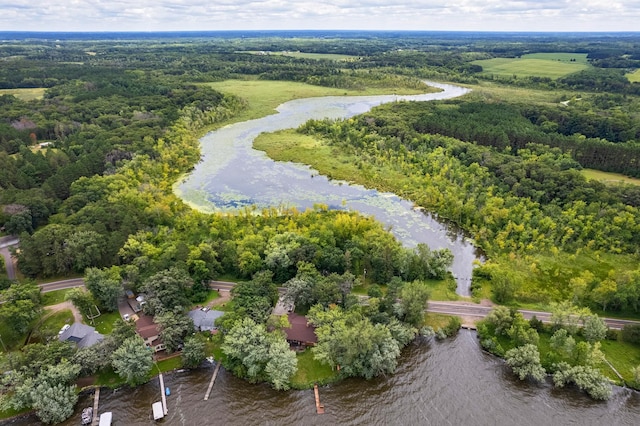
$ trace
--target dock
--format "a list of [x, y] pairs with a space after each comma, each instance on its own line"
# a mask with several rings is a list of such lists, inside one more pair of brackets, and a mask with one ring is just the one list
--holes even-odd
[[164, 384], [162, 372], [161, 374], [160, 372], [159, 376], [161, 396], [162, 405], [165, 417], [168, 413], [167, 404]]
[[215, 368], [211, 379], [208, 388], [204, 397], [205, 402], [207, 399], [208, 401], [213, 386], [218, 374], [221, 364], [222, 363], [218, 362]]
[[320, 402], [318, 386], [317, 384], [314, 384], [314, 388], [315, 400], [317, 414], [324, 414], [325, 410], [324, 405]]
[[94, 394], [93, 415], [91, 426], [96, 426], [99, 424], [99, 420], [98, 411], [99, 406], [100, 388], [96, 386]]

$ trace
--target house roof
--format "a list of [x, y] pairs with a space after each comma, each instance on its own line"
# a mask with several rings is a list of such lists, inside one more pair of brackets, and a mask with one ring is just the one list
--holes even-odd
[[153, 322], [153, 317], [146, 315], [139, 315], [138, 319], [135, 323], [137, 333], [144, 339], [159, 335], [159, 328], [157, 324]]
[[317, 337], [315, 333], [315, 327], [309, 324], [307, 318], [294, 313], [288, 314], [288, 319], [291, 326], [290, 328], [285, 328], [284, 331], [287, 337], [287, 340], [308, 343], [317, 343]]
[[96, 331], [95, 328], [87, 325], [75, 322], [66, 330], [58, 336], [60, 341], [70, 341], [76, 343], [79, 348], [83, 348], [91, 346], [103, 340], [104, 336]]
[[200, 328], [211, 329], [215, 328], [215, 320], [225, 314], [224, 312], [215, 310], [210, 310], [208, 309], [204, 310], [200, 309], [195, 309], [188, 312], [188, 316], [192, 319], [196, 328]]

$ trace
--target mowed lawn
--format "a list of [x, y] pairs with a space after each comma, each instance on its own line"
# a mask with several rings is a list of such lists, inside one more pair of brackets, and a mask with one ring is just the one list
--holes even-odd
[[586, 58], [586, 54], [560, 53], [539, 53], [535, 54], [525, 55], [519, 58], [496, 58], [485, 60], [473, 61], [473, 64], [483, 66], [483, 74], [491, 74], [501, 76], [510, 76], [527, 77], [531, 76], [544, 77], [555, 79], [589, 68]]
[[46, 90], [45, 88], [20, 88], [18, 89], [0, 89], [0, 96], [5, 95], [12, 95], [24, 101], [28, 101], [36, 99], [42, 99]]

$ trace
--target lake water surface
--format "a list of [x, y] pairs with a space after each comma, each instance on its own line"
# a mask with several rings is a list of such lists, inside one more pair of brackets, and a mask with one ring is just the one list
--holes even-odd
[[[511, 373], [502, 360], [481, 351], [474, 331], [462, 330], [457, 337], [443, 341], [417, 340], [404, 350], [396, 374], [371, 380], [352, 379], [320, 388], [320, 398], [326, 409], [325, 415], [316, 415], [313, 390], [278, 392], [265, 385], [252, 385], [221, 370], [208, 401], [203, 401], [214, 366], [208, 364], [197, 370], [166, 374], [164, 380], [172, 392], [168, 399], [168, 415], [161, 423], [167, 425], [409, 425], [464, 425], [477, 426], [514, 425], [523, 426], [572, 425], [595, 426], [640, 424], [640, 393], [615, 386], [611, 400], [604, 402], [593, 401], [575, 389], [554, 389], [550, 383], [536, 384], [520, 381]], [[125, 388], [115, 391], [102, 388], [99, 411], [113, 411], [115, 426], [154, 425], [151, 415], [151, 404], [160, 400], [159, 380], [155, 378], [149, 384], [133, 389]], [[91, 395], [82, 395], [74, 416], [63, 425], [80, 425], [80, 413], [83, 407], [92, 405]], [[7, 423], [17, 426], [38, 424], [34, 416]]]

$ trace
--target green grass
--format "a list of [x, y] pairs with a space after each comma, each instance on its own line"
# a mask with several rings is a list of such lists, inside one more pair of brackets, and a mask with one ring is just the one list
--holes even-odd
[[[171, 371], [182, 367], [182, 360], [180, 356], [177, 356], [160, 361], [155, 362], [146, 378], [150, 381], [160, 373]], [[97, 386], [103, 386], [111, 388], [116, 388], [126, 384], [126, 382], [110, 367], [109, 367], [99, 372], [97, 376], [95, 384]]]
[[225, 356], [221, 349], [223, 341], [221, 334], [212, 335], [210, 334], [206, 334], [205, 352], [207, 356], [213, 356], [216, 361], [220, 361], [225, 359]]
[[588, 65], [588, 60], [587, 58], [588, 54], [584, 53], [552, 52], [554, 53], [538, 53], [526, 54], [521, 56], [522, 59], [538, 59], [543, 60], [558, 61], [572, 64], [575, 63], [586, 65]]
[[640, 69], [638, 69], [634, 71], [634, 72], [626, 74], [626, 76], [630, 82], [640, 82]]
[[297, 354], [298, 368], [291, 380], [292, 387], [298, 389], [305, 389], [312, 388], [315, 383], [322, 384], [326, 384], [335, 381], [338, 377], [338, 372], [331, 369], [329, 365], [323, 364], [313, 358], [313, 354], [309, 348], [305, 352]]
[[74, 320], [71, 310], [65, 309], [54, 313], [46, 317], [38, 327], [41, 329], [46, 329], [51, 330], [56, 333], [66, 324], [72, 324]]
[[440, 301], [453, 301], [461, 299], [456, 292], [456, 284], [455, 280], [451, 277], [441, 280], [426, 280], [424, 281], [427, 285], [430, 291], [429, 296], [429, 300]]
[[201, 303], [205, 305], [221, 297], [218, 291], [212, 290], [210, 292], [209, 290], [208, 296], [204, 302]]
[[[586, 61], [586, 54], [549, 53], [545, 54], [540, 53], [538, 54], [524, 55], [520, 58], [497, 58], [474, 61], [472, 63], [483, 67], [483, 74], [489, 75], [527, 77], [534, 76], [555, 79], [589, 68], [589, 66]], [[569, 60], [573, 58], [577, 60], [574, 63]]]
[[111, 388], [115, 388], [120, 386], [125, 383], [123, 379], [121, 379], [119, 375], [110, 367], [99, 372], [96, 379], [95, 385], [99, 386], [103, 386]]
[[57, 290], [45, 293], [42, 294], [43, 306], [48, 306], [55, 305], [61, 303], [65, 301], [65, 296], [69, 289], [64, 289], [62, 290]]
[[489, 81], [481, 81], [477, 84], [471, 85], [466, 85], [473, 91], [465, 97], [472, 101], [497, 102], [509, 101], [510, 102], [520, 102], [532, 104], [551, 105], [556, 105], [561, 101], [574, 98], [575, 94], [569, 91], [555, 90], [540, 90], [536, 89], [503, 85]]
[[[640, 365], [640, 346], [629, 343], [627, 342], [605, 340], [601, 342], [601, 349], [607, 359], [622, 376], [626, 383], [631, 383], [633, 379], [632, 369]], [[607, 366], [604, 366], [607, 368], [603, 372], [607, 371], [607, 376], [617, 381], [618, 379], [614, 372]]]
[[20, 88], [18, 89], [0, 89], [0, 96], [5, 95], [12, 95], [24, 101], [36, 100], [37, 99], [42, 99], [47, 88]]
[[621, 174], [615, 173], [605, 172], [597, 170], [591, 169], [583, 169], [581, 172], [587, 179], [592, 180], [596, 180], [605, 183], [624, 183], [636, 185], [640, 185], [640, 179], [628, 177]]
[[423, 325], [432, 327], [435, 330], [445, 327], [449, 322], [452, 315], [433, 313], [425, 313]]
[[248, 108], [229, 121], [221, 124], [226, 124], [258, 118], [275, 113], [275, 108], [285, 102], [296, 99], [313, 97], [330, 96], [360, 95], [395, 94], [402, 95], [424, 93], [429, 90], [415, 90], [395, 87], [386, 89], [374, 88], [362, 90], [351, 90], [323, 87], [294, 82], [255, 80], [229, 80], [205, 84], [220, 92], [232, 94], [245, 99], [248, 103]]
[[173, 357], [156, 362], [153, 367], [149, 375], [149, 379], [151, 379], [159, 374], [177, 369], [182, 367], [182, 357], [178, 355]]
[[47, 315], [46, 310], [44, 317], [35, 323], [32, 331], [29, 336], [29, 343], [41, 343], [46, 344], [51, 340], [57, 338], [58, 333], [65, 324], [72, 324], [74, 320], [71, 310], [67, 309]]
[[93, 324], [90, 320], [85, 319], [86, 324], [90, 325], [95, 327], [98, 332], [102, 334], [110, 334], [112, 331], [114, 322], [120, 318], [119, 312], [110, 312], [108, 313], [103, 313], [98, 317], [93, 320]]

